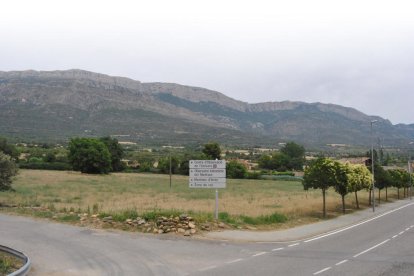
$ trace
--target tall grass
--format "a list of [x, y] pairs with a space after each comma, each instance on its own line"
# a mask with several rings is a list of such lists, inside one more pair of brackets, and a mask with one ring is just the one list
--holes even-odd
[[[149, 217], [157, 215], [169, 216], [184, 213], [195, 214], [201, 218], [211, 219], [214, 211], [215, 201], [215, 189], [189, 189], [188, 184], [188, 177], [174, 175], [171, 190], [169, 186], [169, 179], [168, 175], [119, 173], [107, 175], [87, 175], [76, 172], [29, 170], [21, 170], [13, 186], [17, 192], [0, 192], [0, 202], [7, 205], [52, 207], [58, 211], [73, 211], [78, 210], [89, 213], [112, 214], [118, 221], [133, 216]], [[259, 224], [271, 224], [284, 222], [286, 217], [290, 220], [303, 221], [316, 220], [322, 218], [322, 199], [320, 190], [314, 190], [304, 191], [301, 182], [276, 180], [238, 180], [228, 179], [226, 189], [219, 189], [219, 209], [222, 221], [231, 219], [254, 225]], [[341, 198], [332, 189], [327, 192], [327, 208], [329, 216], [339, 215], [341, 211]], [[367, 191], [360, 191], [359, 196], [360, 203], [362, 208], [367, 206], [368, 196]], [[355, 210], [354, 196], [349, 194], [346, 198], [347, 209]], [[397, 198], [395, 189], [389, 189], [389, 199]]]

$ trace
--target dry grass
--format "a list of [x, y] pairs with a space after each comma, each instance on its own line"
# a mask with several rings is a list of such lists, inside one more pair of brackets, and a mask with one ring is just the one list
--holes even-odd
[[[169, 188], [169, 175], [118, 173], [104, 176], [83, 174], [75, 172], [22, 170], [13, 185], [17, 192], [6, 192], [0, 193], [0, 200], [3, 204], [23, 206], [41, 206], [61, 210], [76, 210], [96, 212], [121, 212], [127, 210], [135, 210], [139, 213], [154, 210], [179, 210], [185, 212], [193, 212], [210, 213], [214, 212], [215, 194], [214, 189], [188, 189], [188, 176], [173, 176], [172, 189]], [[262, 180], [227, 180], [227, 189], [220, 189], [219, 211], [234, 215], [243, 215], [255, 217], [262, 215], [268, 215], [276, 212], [288, 216], [293, 221], [304, 223], [317, 220], [321, 218], [322, 203], [321, 190], [304, 191], [301, 182]], [[336, 216], [341, 213], [341, 203], [340, 196], [330, 189], [327, 194], [327, 205], [328, 217]], [[367, 191], [360, 191], [359, 196], [361, 208], [367, 207], [368, 195]], [[346, 200], [348, 211], [355, 210], [354, 195], [347, 195]], [[390, 189], [388, 193], [390, 200], [396, 198], [396, 190]], [[385, 199], [385, 191], [381, 196]]]

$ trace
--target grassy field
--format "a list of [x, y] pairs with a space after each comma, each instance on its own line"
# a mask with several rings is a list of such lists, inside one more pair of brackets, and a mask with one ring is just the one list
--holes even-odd
[[[7, 205], [28, 206], [39, 206], [62, 212], [81, 212], [114, 214], [132, 210], [139, 214], [156, 210], [173, 210], [195, 214], [200, 214], [211, 218], [214, 211], [215, 201], [215, 189], [188, 189], [188, 177], [174, 175], [172, 179], [172, 189], [169, 188], [169, 175], [116, 173], [108, 175], [90, 175], [73, 172], [29, 170], [21, 170], [13, 185], [16, 192], [0, 192], [0, 202]], [[288, 221], [281, 226], [290, 226], [318, 220], [322, 218], [322, 199], [320, 190], [314, 190], [304, 191], [301, 182], [289, 181], [259, 180], [237, 180], [227, 179], [227, 189], [219, 189], [219, 210], [223, 219], [234, 216], [247, 216], [252, 217], [269, 216], [275, 213], [282, 214], [288, 217]], [[340, 196], [330, 189], [327, 194], [327, 205], [328, 217], [333, 217], [341, 214], [341, 205]], [[361, 208], [367, 208], [368, 196], [367, 191], [360, 191], [359, 196]], [[354, 196], [350, 194], [346, 198], [348, 213], [355, 210]], [[396, 199], [396, 190], [390, 188], [388, 193], [389, 199]], [[381, 196], [385, 199], [385, 191]]]

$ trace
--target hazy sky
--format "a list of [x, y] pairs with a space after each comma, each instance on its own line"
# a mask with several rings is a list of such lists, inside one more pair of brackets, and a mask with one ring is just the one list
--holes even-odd
[[145, 82], [172, 82], [203, 87], [218, 91], [236, 99], [252, 103], [270, 101], [299, 101], [333, 103], [356, 108], [370, 115], [379, 115], [396, 123], [414, 123], [414, 1], [382, 0], [286, 0], [282, 1], [204, 0], [88, 1], [38, 0], [34, 1], [2, 0], [1, 5], [0, 28], [0, 70], [60, 70], [76, 68], [108, 74], [128, 77]]

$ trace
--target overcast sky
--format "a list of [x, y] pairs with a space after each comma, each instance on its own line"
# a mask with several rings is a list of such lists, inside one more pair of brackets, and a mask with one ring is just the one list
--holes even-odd
[[398, 0], [286, 0], [282, 1], [242, 0], [151, 0], [139, 1], [38, 0], [34, 1], [2, 0], [1, 5], [0, 28], [0, 70], [60, 70], [76, 68], [102, 73], [128, 77], [145, 82], [170, 82], [203, 87], [218, 91], [236, 99], [252, 103], [270, 101], [296, 101], [333, 103], [355, 108], [370, 115], [378, 115], [397, 123], [414, 123], [414, 2]]

